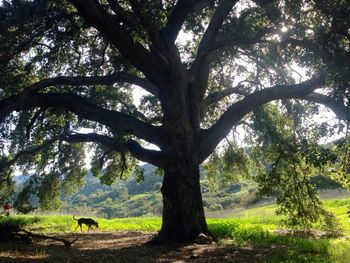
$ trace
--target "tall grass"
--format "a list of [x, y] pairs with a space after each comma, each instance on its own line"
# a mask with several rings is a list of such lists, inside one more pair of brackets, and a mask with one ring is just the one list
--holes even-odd
[[[13, 223], [30, 230], [37, 230], [43, 232], [72, 231], [76, 229], [77, 223], [71, 215], [27, 215], [16, 215], [1, 219], [4, 221]], [[111, 219], [93, 218], [98, 222], [100, 231], [130, 230], [151, 231], [159, 231], [161, 224], [161, 218], [129, 218]]]
[[157, 231], [160, 229], [161, 225], [161, 218], [157, 217], [147, 217], [145, 218], [130, 218], [112, 219], [106, 220], [108, 219], [101, 219], [97, 221], [99, 221], [99, 225], [101, 230], [130, 230], [151, 231]]
[[74, 222], [71, 216], [55, 215], [14, 215], [16, 216], [11, 216], [1, 219], [4, 221], [16, 224], [23, 228], [31, 230], [38, 230], [42, 232], [50, 232], [67, 231], [73, 229]]

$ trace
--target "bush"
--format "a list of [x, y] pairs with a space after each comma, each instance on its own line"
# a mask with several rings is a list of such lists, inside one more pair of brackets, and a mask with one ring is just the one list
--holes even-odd
[[211, 205], [210, 205], [208, 209], [213, 212], [214, 211], [218, 211], [223, 210], [223, 208], [221, 204], [213, 204]]
[[248, 192], [248, 194], [242, 197], [240, 204], [242, 207], [246, 207], [255, 203], [259, 200], [259, 198], [256, 191], [250, 191], [252, 192]]
[[222, 208], [226, 208], [232, 205], [236, 205], [240, 203], [241, 198], [236, 196], [227, 196], [223, 198], [222, 197], [221, 204], [224, 207]]

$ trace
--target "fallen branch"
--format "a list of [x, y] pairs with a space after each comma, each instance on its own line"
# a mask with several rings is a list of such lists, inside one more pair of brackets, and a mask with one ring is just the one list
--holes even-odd
[[47, 236], [45, 235], [32, 233], [26, 230], [22, 229], [20, 229], [20, 231], [25, 233], [26, 234], [31, 238], [42, 239], [49, 239], [61, 242], [65, 243], [64, 244], [64, 246], [70, 246], [79, 239], [77, 238], [72, 241], [70, 241], [66, 239], [55, 237]]
[[20, 241], [24, 242], [29, 243], [34, 239], [48, 239], [57, 241], [61, 242], [66, 246], [70, 246], [79, 239], [77, 238], [71, 241], [66, 239], [38, 234], [33, 233], [24, 229], [19, 228], [19, 226], [15, 224], [11, 223], [1, 223], [0, 226], [0, 242], [16, 241]]

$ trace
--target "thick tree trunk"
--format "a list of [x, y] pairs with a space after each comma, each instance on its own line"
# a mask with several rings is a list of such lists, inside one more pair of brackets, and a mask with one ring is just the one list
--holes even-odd
[[210, 235], [206, 222], [205, 217], [200, 186], [200, 179], [198, 155], [198, 143], [200, 136], [199, 116], [198, 105], [190, 99], [195, 96], [190, 92], [191, 88], [191, 82], [187, 71], [183, 68], [180, 59], [178, 64], [174, 64], [169, 76], [169, 80], [166, 91], [162, 93], [160, 99], [162, 104], [163, 114], [163, 123], [162, 127], [165, 132], [167, 140], [166, 146], [162, 149], [166, 156], [163, 167], [164, 171], [164, 178], [161, 190], [163, 197], [163, 205], [162, 226], [158, 236], [161, 240], [165, 240], [179, 242], [184, 242], [194, 240], [202, 233], [206, 235]]
[[206, 235], [210, 235], [206, 222], [205, 217], [200, 186], [200, 181], [199, 166], [194, 164], [190, 160], [183, 161], [174, 159], [172, 163], [168, 165], [165, 170], [163, 185], [161, 190], [163, 195], [163, 214], [162, 227], [160, 231], [159, 236], [164, 239], [177, 242], [181, 242], [190, 241], [196, 239], [200, 233], [204, 233]]

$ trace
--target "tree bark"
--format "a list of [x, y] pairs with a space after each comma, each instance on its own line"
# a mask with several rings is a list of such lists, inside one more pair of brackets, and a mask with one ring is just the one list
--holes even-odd
[[199, 166], [190, 160], [189, 159], [182, 161], [175, 158], [165, 169], [163, 184], [161, 190], [163, 197], [163, 205], [162, 226], [159, 235], [160, 238], [171, 241], [180, 242], [190, 241], [196, 239], [200, 233], [204, 233], [206, 235], [211, 235], [208, 229], [205, 217], [201, 192], [200, 185], [200, 179]]

